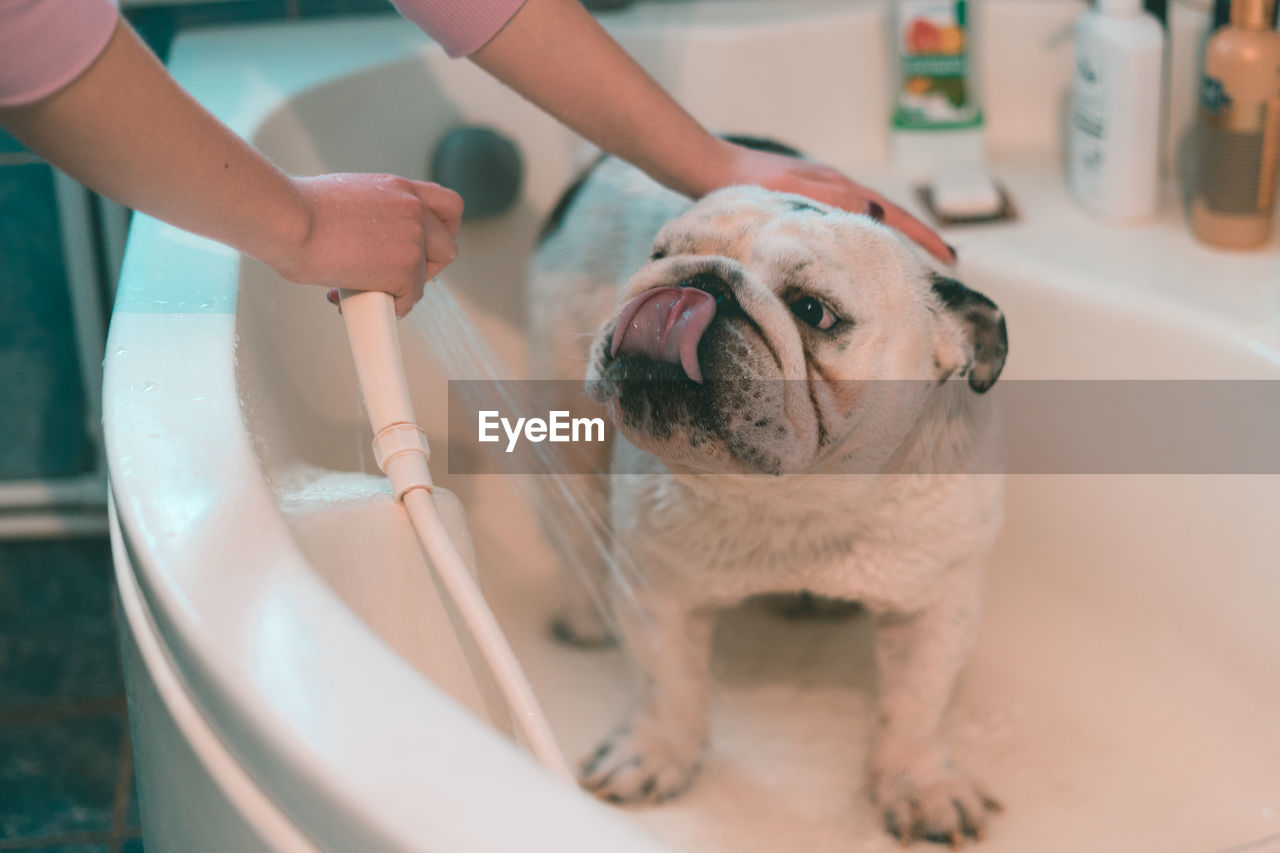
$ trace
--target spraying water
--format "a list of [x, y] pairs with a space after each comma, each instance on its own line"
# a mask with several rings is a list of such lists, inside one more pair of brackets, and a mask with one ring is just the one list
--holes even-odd
[[[529, 445], [513, 473], [537, 475], [512, 477], [523, 499], [538, 509], [544, 530], [562, 564], [563, 573], [586, 595], [613, 636], [618, 636], [615, 608], [634, 601], [636, 591], [646, 585], [643, 574], [624, 550], [615, 546], [611, 525], [594, 495], [591, 478], [608, 476], [602, 471], [582, 471], [557, 444], [543, 443]], [[527, 398], [518, 391], [517, 381], [449, 290], [437, 279], [427, 283], [420, 307], [409, 316], [409, 323], [451, 380], [462, 380], [454, 387], [471, 409], [498, 410], [516, 417], [533, 417]], [[514, 458], [497, 454], [508, 464], [516, 464]], [[601, 589], [602, 579], [610, 590]]]

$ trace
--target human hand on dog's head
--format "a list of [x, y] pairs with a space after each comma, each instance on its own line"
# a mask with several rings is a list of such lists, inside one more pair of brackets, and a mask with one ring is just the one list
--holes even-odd
[[956, 252], [925, 224], [880, 194], [851, 180], [840, 171], [823, 164], [769, 151], [751, 148], [723, 140], [722, 174], [716, 187], [740, 184], [756, 185], [772, 190], [797, 194], [856, 213], [863, 213], [899, 231], [945, 264], [955, 264]]

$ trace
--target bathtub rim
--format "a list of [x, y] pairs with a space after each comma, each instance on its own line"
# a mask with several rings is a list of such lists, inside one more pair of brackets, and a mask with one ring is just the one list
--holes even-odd
[[[229, 805], [254, 834], [268, 841], [274, 848], [302, 853], [319, 853], [314, 845], [247, 774], [244, 767], [212, 729], [196, 705], [175, 668], [139, 589], [128, 547], [121, 532], [113, 500], [108, 493], [108, 520], [117, 598], [117, 609], [122, 647], [133, 646], [133, 654], [121, 654], [127, 668], [134, 654], [146, 671], [144, 676], [151, 684], [157, 698], [206, 774], [226, 797]], [[135, 680], [130, 677], [126, 685], [131, 687]], [[142, 822], [147, 823], [149, 815], [144, 814]], [[147, 808], [139, 803], [140, 811]]]

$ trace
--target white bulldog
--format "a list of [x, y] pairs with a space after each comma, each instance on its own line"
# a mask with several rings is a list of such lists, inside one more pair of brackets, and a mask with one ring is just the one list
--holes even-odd
[[[879, 682], [877, 733], [871, 761], [871, 791], [892, 834], [958, 843], [966, 835], [980, 838], [994, 801], [953, 762], [939, 734], [940, 721], [977, 631], [986, 555], [1003, 518], [1000, 438], [987, 391], [1001, 373], [1008, 347], [1004, 319], [991, 300], [932, 270], [906, 238], [873, 220], [793, 196], [745, 186], [723, 189], [692, 205], [618, 160], [598, 161], [557, 205], [532, 264], [535, 377], [586, 380], [590, 396], [609, 413], [616, 428], [611, 455], [593, 461], [617, 475], [593, 499], [612, 522], [615, 543], [641, 575], [624, 584], [598, 580], [613, 603], [614, 627], [645, 677], [644, 693], [630, 716], [583, 765], [582, 785], [612, 801], [662, 800], [680, 794], [692, 781], [707, 738], [710, 639], [716, 613], [752, 595], [801, 592], [860, 602], [873, 613]], [[591, 643], [608, 638], [588, 597], [579, 593], [556, 624], [562, 638]], [[578, 414], [598, 414], [577, 388], [557, 404]], [[579, 540], [573, 560], [590, 560], [593, 544]]]

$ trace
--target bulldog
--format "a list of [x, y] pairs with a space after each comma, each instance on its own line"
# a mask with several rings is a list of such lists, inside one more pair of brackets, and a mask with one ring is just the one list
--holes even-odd
[[[645, 678], [635, 709], [582, 765], [581, 785], [612, 802], [663, 801], [691, 785], [707, 740], [710, 641], [717, 612], [754, 595], [801, 592], [860, 603], [872, 613], [879, 686], [869, 789], [889, 831], [904, 841], [979, 839], [996, 804], [952, 759], [938, 731], [950, 694], [974, 642], [982, 596], [984, 563], [1002, 519], [1001, 441], [992, 399], [983, 396], [1000, 375], [1008, 349], [1004, 318], [993, 301], [933, 269], [905, 237], [866, 216], [848, 213], [801, 197], [746, 187], [724, 188], [692, 204], [617, 159], [600, 159], [564, 196], [552, 214], [530, 268], [534, 376], [586, 381], [558, 404], [583, 415], [606, 411], [615, 429], [610, 449], [585, 462], [613, 472], [589, 498], [612, 525], [612, 544], [635, 572], [601, 571], [595, 583], [613, 606], [609, 628], [584, 592], [566, 604], [555, 629], [563, 639], [596, 644], [615, 631]], [[589, 563], [594, 543], [567, 541], [567, 559]]]

